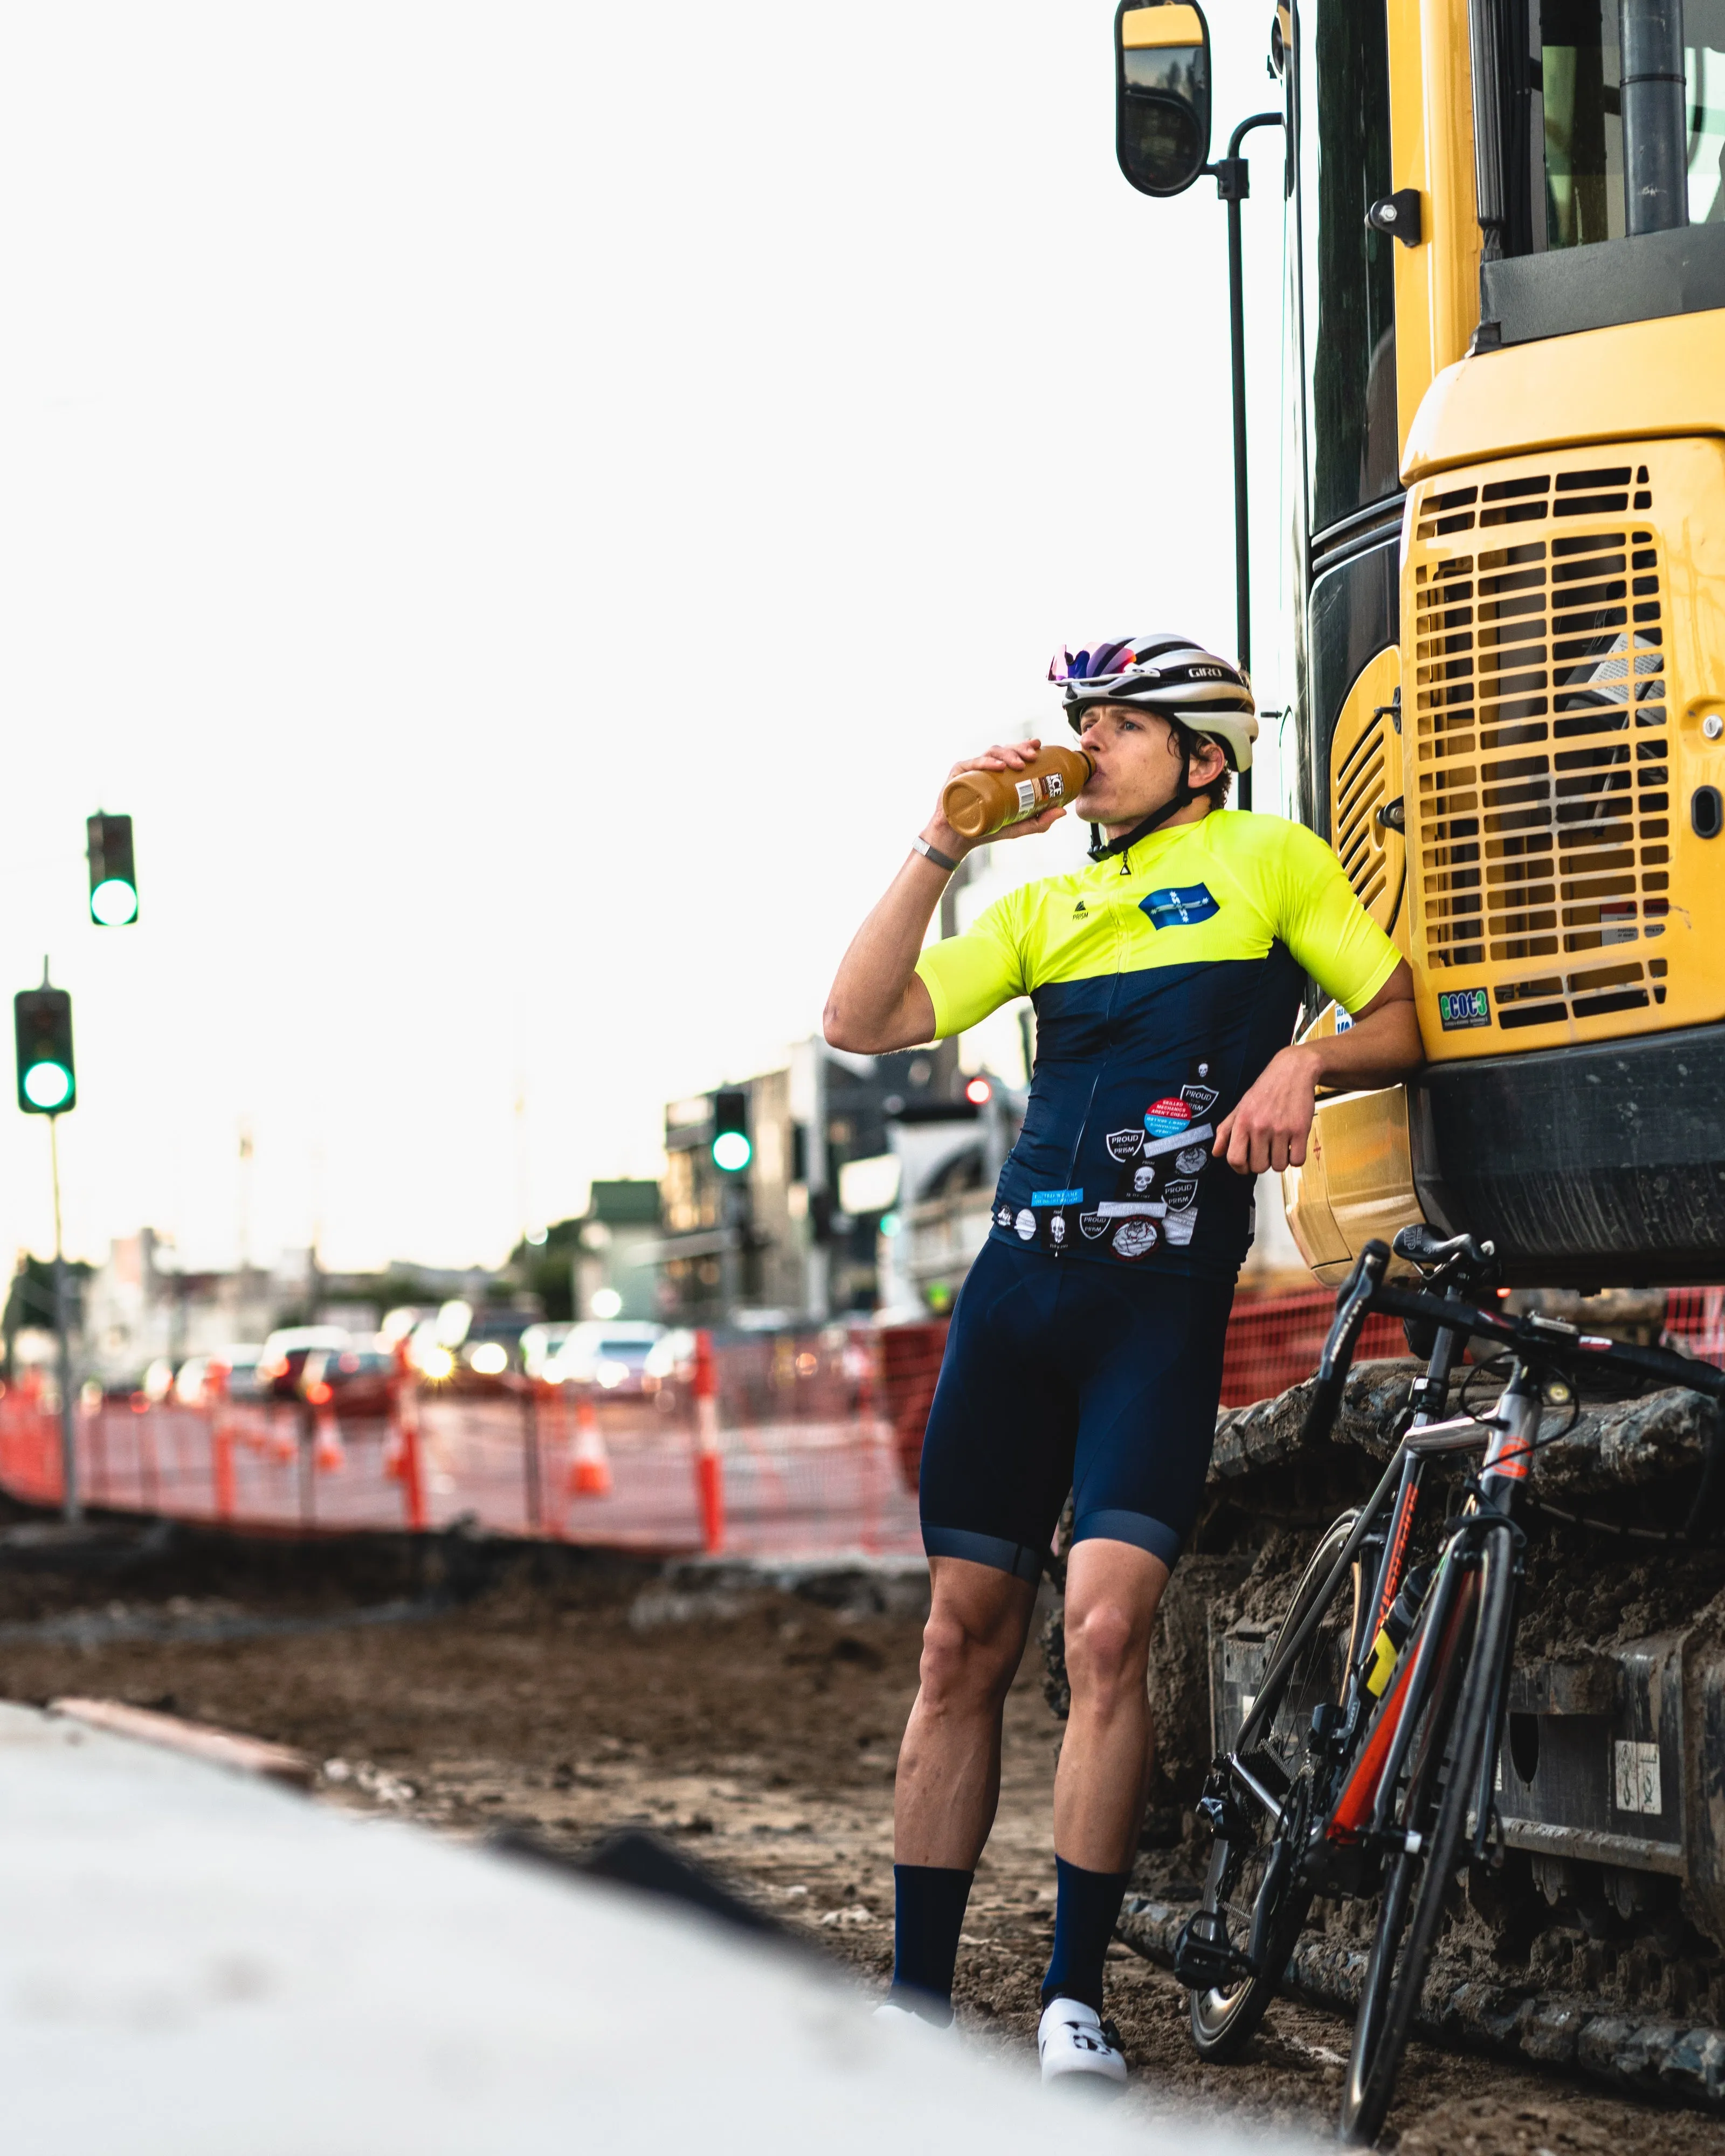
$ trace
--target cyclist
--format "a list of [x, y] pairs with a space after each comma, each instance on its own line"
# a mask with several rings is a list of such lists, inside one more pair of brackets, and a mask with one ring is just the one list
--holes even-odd
[[[853, 1052], [886, 1052], [962, 1031], [1014, 997], [1030, 995], [1038, 1019], [1035, 1066], [1024, 1127], [999, 1178], [990, 1231], [957, 1301], [922, 1456], [921, 1507], [932, 1603], [896, 1784], [896, 1967], [886, 2010], [947, 2023], [963, 1908], [997, 1804], [1003, 1701], [1020, 1661], [1050, 1537], [1069, 1487], [1076, 1507], [1064, 1617], [1071, 1707], [1055, 1783], [1056, 1919], [1038, 2040], [1044, 2076], [1126, 2077], [1119, 2041], [1101, 2019], [1103, 1964], [1136, 1847], [1152, 1755], [1145, 1679], [1151, 1624], [1200, 1502], [1219, 1404], [1224, 1336], [1237, 1272], [1250, 1240], [1252, 1177], [1303, 1161], [1317, 1086], [1389, 1083], [1422, 1060], [1409, 968], [1356, 900], [1335, 857], [1313, 834], [1281, 818], [1224, 810], [1232, 773], [1249, 768], [1258, 725], [1245, 678], [1183, 636], [1162, 634], [1059, 654], [1050, 675], [1096, 769], [1072, 807], [1094, 826], [1089, 866], [1010, 891], [959, 936], [922, 947], [942, 889], [970, 846], [936, 811], [840, 963], [824, 1016], [827, 1040]], [[1354, 1021], [1332, 1038], [1289, 1045], [1307, 973]], [[968, 760], [958, 771], [1023, 769], [1040, 745], [1030, 738]], [[1020, 839], [1049, 829], [1058, 807], [998, 835]]]

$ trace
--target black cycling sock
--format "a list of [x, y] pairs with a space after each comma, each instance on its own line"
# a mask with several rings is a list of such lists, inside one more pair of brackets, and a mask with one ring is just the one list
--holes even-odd
[[1040, 2002], [1045, 2006], [1058, 1997], [1070, 1998], [1090, 2005], [1100, 2015], [1103, 2008], [1103, 1963], [1131, 1875], [1087, 1871], [1056, 1856], [1057, 1893], [1055, 1933], [1050, 1961], [1041, 1989]]
[[942, 2025], [952, 2020], [951, 1997], [960, 1933], [974, 1873], [969, 1870], [895, 1864], [895, 1957], [891, 1998], [894, 2003]]

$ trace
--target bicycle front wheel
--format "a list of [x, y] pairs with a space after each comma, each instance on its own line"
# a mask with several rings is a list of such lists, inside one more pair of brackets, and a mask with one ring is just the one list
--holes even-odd
[[[1256, 1930], [1263, 1944], [1260, 1971], [1226, 1986], [1194, 1989], [1190, 1994], [1190, 2025], [1194, 2046], [1204, 2058], [1221, 2063], [1235, 2056], [1256, 2030], [1279, 1987], [1281, 1974], [1309, 1907], [1311, 1895], [1296, 1881], [1291, 1828], [1307, 1816], [1304, 1806], [1294, 1803], [1279, 1828], [1253, 1803], [1247, 1830], [1239, 1840], [1216, 1840], [1199, 1909], [1214, 1917], [1228, 1943], [1242, 1949]], [[1291, 1670], [1254, 1755], [1253, 1765], [1285, 1802], [1292, 1797], [1314, 1707], [1337, 1698], [1344, 1656], [1355, 1625], [1362, 1585], [1361, 1567], [1357, 1561], [1338, 1584], [1316, 1628]], [[1313, 1607], [1358, 1517], [1350, 1512], [1336, 1520], [1313, 1551], [1270, 1649], [1266, 1668]], [[1274, 1905], [1259, 1908], [1266, 1893]]]
[[1501, 1534], [1481, 1553], [1479, 1569], [1466, 1578], [1449, 1618], [1423, 1702], [1410, 1702], [1407, 1712], [1425, 1716], [1390, 1824], [1400, 1844], [1385, 1865], [1376, 1933], [1364, 1980], [1343, 2097], [1339, 2132], [1344, 2142], [1370, 2144], [1383, 2127], [1441, 1922], [1448, 1890], [1458, 1868], [1486, 1746], [1493, 1738], [1504, 1659], [1511, 1646], [1513, 1566]]

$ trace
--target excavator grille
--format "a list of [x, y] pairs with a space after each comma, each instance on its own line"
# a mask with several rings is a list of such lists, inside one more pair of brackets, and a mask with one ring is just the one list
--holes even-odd
[[1375, 912], [1386, 893], [1390, 871], [1378, 811], [1399, 788], [1400, 745], [1391, 724], [1392, 711], [1387, 707], [1373, 713], [1366, 730], [1335, 769], [1332, 822], [1335, 850], [1355, 894], [1368, 911]]
[[1465, 973], [1491, 1000], [1445, 1002], [1470, 1024], [1509, 1030], [1561, 1025], [1665, 1003], [1667, 962], [1657, 947], [1669, 914], [1671, 764], [1661, 562], [1647, 465], [1628, 462], [1530, 472], [1464, 485], [1430, 483], [1416, 504], [1409, 545], [1414, 608], [1409, 835], [1420, 899], [1414, 925], [1415, 954], [1438, 991]]

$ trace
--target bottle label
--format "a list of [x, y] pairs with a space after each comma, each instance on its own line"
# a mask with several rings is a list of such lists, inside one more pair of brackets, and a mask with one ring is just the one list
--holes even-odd
[[1016, 783], [1016, 793], [1019, 811], [1021, 815], [1029, 814], [1034, 809], [1037, 801], [1037, 786], [1034, 779], [1021, 779]]

